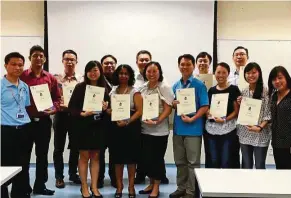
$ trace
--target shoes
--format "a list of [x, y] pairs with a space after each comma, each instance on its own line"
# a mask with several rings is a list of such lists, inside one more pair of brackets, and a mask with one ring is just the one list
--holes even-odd
[[92, 198], [103, 198], [102, 194], [98, 195], [95, 195], [91, 187], [90, 190], [92, 194]]
[[134, 184], [141, 184], [145, 183], [145, 177], [141, 177], [137, 176], [134, 181]]
[[169, 179], [166, 177], [161, 180], [161, 184], [169, 184]]
[[91, 195], [86, 197], [84, 196], [82, 191], [82, 187], [81, 186], [80, 190], [82, 197], [83, 198], [92, 198], [92, 196]]
[[81, 184], [81, 181], [79, 175], [75, 174], [77, 175], [71, 175], [69, 176], [69, 180], [76, 184]]
[[63, 179], [56, 179], [56, 184], [55, 185], [56, 187], [62, 189], [60, 188], [65, 188], [65, 184]]
[[135, 189], [133, 193], [130, 193], [130, 188], [128, 188], [128, 193], [129, 191], [128, 196], [128, 198], [136, 198], [136, 196]]
[[148, 191], [144, 190], [141, 190], [140, 189], [139, 194], [149, 194], [153, 191], [151, 190], [146, 190]]
[[176, 190], [176, 191], [170, 194], [169, 197], [170, 198], [178, 198], [182, 197], [186, 195], [186, 191], [184, 191]]
[[158, 192], [159, 193], [155, 196], [153, 196], [149, 195], [148, 198], [158, 198], [160, 193]]
[[190, 194], [187, 194], [187, 193], [181, 198], [194, 198], [194, 195]]
[[33, 189], [33, 194], [38, 195], [46, 195], [50, 196], [54, 195], [55, 191], [54, 190], [50, 190], [46, 188], [42, 189]]
[[118, 193], [117, 190], [114, 196], [116, 198], [122, 198], [122, 192], [120, 193]]

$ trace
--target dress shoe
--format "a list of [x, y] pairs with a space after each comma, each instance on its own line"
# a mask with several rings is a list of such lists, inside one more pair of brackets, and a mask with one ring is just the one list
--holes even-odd
[[76, 184], [81, 184], [81, 181], [79, 175], [75, 174], [77, 175], [70, 175], [69, 180]]
[[103, 198], [102, 194], [98, 195], [95, 195], [91, 187], [90, 190], [92, 194], [92, 198]]
[[133, 193], [130, 193], [130, 188], [128, 188], [128, 193], [129, 191], [128, 196], [128, 198], [136, 198], [136, 196], [135, 189]]
[[38, 195], [46, 195], [50, 196], [54, 195], [55, 191], [54, 190], [50, 190], [46, 188], [42, 189], [33, 189], [33, 194]]
[[118, 193], [116, 190], [114, 197], [117, 198], [122, 198], [123, 193], [121, 192], [122, 193]]
[[92, 198], [92, 196], [90, 195], [87, 197], [84, 196], [82, 192], [82, 188], [81, 186], [80, 190], [82, 197], [83, 198]]
[[178, 198], [182, 197], [186, 195], [186, 191], [184, 191], [176, 190], [176, 191], [170, 194], [169, 197], [170, 198]]
[[158, 198], [160, 193], [158, 192], [157, 196], [153, 196], [149, 195], [148, 198]]
[[153, 191], [151, 190], [141, 190], [140, 189], [139, 194], [149, 194]]
[[65, 188], [65, 184], [63, 179], [56, 179], [56, 184], [54, 185], [58, 188]]
[[161, 184], [169, 184], [169, 179], [166, 177], [161, 180]]

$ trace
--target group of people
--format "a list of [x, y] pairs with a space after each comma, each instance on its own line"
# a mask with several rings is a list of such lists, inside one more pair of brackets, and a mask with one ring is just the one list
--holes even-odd
[[[1, 166], [21, 166], [22, 170], [13, 180], [1, 186], [1, 197], [9, 197], [7, 186], [12, 182], [11, 198], [30, 197], [30, 193], [45, 195], [53, 195], [54, 191], [47, 188], [45, 184], [48, 179], [48, 155], [52, 125], [54, 130], [54, 150], [53, 155], [57, 188], [65, 188], [63, 155], [67, 133], [69, 138], [69, 180], [82, 186], [80, 190], [82, 197], [103, 197], [98, 189], [103, 188], [105, 169], [105, 150], [109, 149], [109, 174], [112, 186], [116, 188], [114, 198], [121, 198], [123, 194], [123, 168], [127, 165], [129, 183], [128, 198], [135, 198], [136, 194], [134, 184], [144, 183], [146, 175], [151, 181], [139, 194], [148, 194], [150, 198], [159, 197], [159, 185], [168, 183], [164, 158], [168, 143], [170, 115], [174, 111], [173, 140], [173, 149], [174, 159], [177, 169], [177, 190], [169, 195], [170, 198], [193, 198], [195, 194], [195, 185], [194, 168], [200, 168], [201, 146], [203, 138], [206, 158], [205, 163], [206, 168], [241, 168], [240, 149], [242, 153], [242, 168], [265, 168], [268, 147], [271, 139], [277, 169], [291, 169], [291, 79], [287, 70], [282, 66], [275, 66], [270, 73], [267, 86], [263, 85], [262, 68], [256, 62], [248, 62], [248, 49], [239, 45], [232, 54], [235, 66], [234, 73], [226, 62], [216, 63], [214, 73], [216, 84], [208, 90], [202, 81], [198, 79], [199, 75], [210, 73], [209, 68], [213, 58], [206, 52], [202, 52], [195, 58], [190, 54], [184, 54], [178, 57], [177, 65], [182, 77], [171, 87], [163, 75], [163, 71], [159, 62], [152, 61], [152, 54], [144, 49], [136, 54], [136, 61], [139, 71], [136, 75], [131, 66], [126, 64], [117, 65], [117, 59], [112, 55], [105, 55], [100, 61], [92, 60], [87, 63], [83, 74], [78, 74], [75, 70], [78, 60], [77, 52], [68, 49], [61, 54], [65, 73], [53, 75], [42, 69], [46, 60], [44, 49], [39, 46], [33, 46], [30, 50], [29, 59], [31, 63], [30, 68], [24, 71], [25, 58], [17, 52], [12, 52], [5, 57], [5, 66], [7, 73], [1, 80]], [[237, 118], [243, 96], [263, 101], [258, 125], [248, 126], [237, 124]], [[130, 116], [129, 120], [111, 121], [111, 98], [116, 94], [128, 94], [130, 98]], [[196, 110], [194, 115], [178, 115], [175, 111], [179, 102], [177, 98], [177, 90], [194, 87]], [[105, 89], [101, 112], [83, 111], [84, 99], [87, 85], [102, 87]], [[53, 103], [53, 108], [38, 112], [29, 87], [47, 83]], [[143, 98], [152, 94], [159, 94], [159, 117], [151, 120], [142, 120], [143, 108]], [[229, 93], [226, 117], [213, 117], [209, 111], [213, 95]], [[33, 190], [29, 183], [29, 166], [33, 144], [35, 144], [36, 162], [36, 172]], [[64, 104], [63, 87], [71, 83], [76, 84], [68, 105]], [[241, 66], [244, 70], [243, 74], [248, 86], [240, 90], [238, 85]], [[90, 187], [87, 182], [88, 168], [91, 176]], [[196, 65], [199, 71], [198, 75], [193, 74]], [[54, 115], [52, 122], [50, 115]]]

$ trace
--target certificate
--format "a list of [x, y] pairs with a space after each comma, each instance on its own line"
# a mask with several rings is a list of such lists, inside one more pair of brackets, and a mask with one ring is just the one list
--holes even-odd
[[193, 88], [187, 88], [183, 89], [178, 89], [176, 93], [177, 95], [177, 99], [179, 102], [179, 104], [177, 104], [177, 115], [179, 116], [183, 114], [185, 115], [192, 114], [196, 112], [196, 106], [195, 93], [195, 89]]
[[114, 121], [126, 120], [130, 118], [130, 94], [113, 94], [111, 97], [111, 105], [112, 111], [111, 116], [111, 120]]
[[213, 85], [214, 83], [214, 75], [212, 74], [198, 74], [197, 76], [197, 80], [198, 79], [204, 83], [207, 88], [208, 91]]
[[48, 84], [40, 84], [42, 85], [30, 86], [30, 88], [34, 102], [38, 111], [40, 112], [51, 108], [53, 107], [53, 104], [51, 96], [49, 89]]
[[210, 113], [212, 116], [213, 117], [217, 117], [221, 118], [226, 116], [227, 114], [227, 109], [228, 103], [229, 93], [224, 93], [222, 94], [213, 94], [211, 100]]
[[241, 66], [240, 69], [239, 73], [238, 86], [240, 90], [241, 90], [249, 86], [248, 81], [247, 83], [244, 77], [244, 70], [245, 66]]
[[70, 99], [72, 95], [74, 89], [77, 83], [78, 82], [73, 81], [75, 82], [65, 83], [63, 83], [62, 86], [63, 95], [64, 101], [64, 105], [67, 106], [68, 106]]
[[156, 94], [144, 95], [143, 100], [143, 111], [142, 120], [153, 119], [155, 119], [159, 117], [159, 96], [157, 92]]
[[237, 123], [241, 125], [257, 125], [259, 120], [260, 113], [262, 104], [262, 101], [261, 100], [245, 97], [243, 97], [241, 102], [240, 109], [238, 117]]
[[84, 98], [83, 111], [93, 111], [98, 112], [102, 111], [102, 104], [104, 97], [105, 88], [101, 87], [94, 86], [88, 85], [86, 85], [85, 97]]

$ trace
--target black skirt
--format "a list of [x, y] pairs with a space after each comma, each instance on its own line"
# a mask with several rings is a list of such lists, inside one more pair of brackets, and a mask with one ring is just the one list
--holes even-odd
[[85, 118], [81, 117], [75, 118], [73, 120], [73, 127], [74, 141], [74, 146], [79, 150], [101, 150], [103, 147], [103, 136], [104, 124], [103, 119], [99, 119], [98, 116], [90, 116]]
[[[141, 123], [139, 119], [135, 121], [124, 127], [118, 127], [115, 121], [112, 124], [112, 138], [110, 144], [110, 148], [112, 156], [113, 164], [137, 164], [140, 153], [141, 143], [140, 139], [141, 131]], [[135, 112], [131, 112], [132, 115]]]

